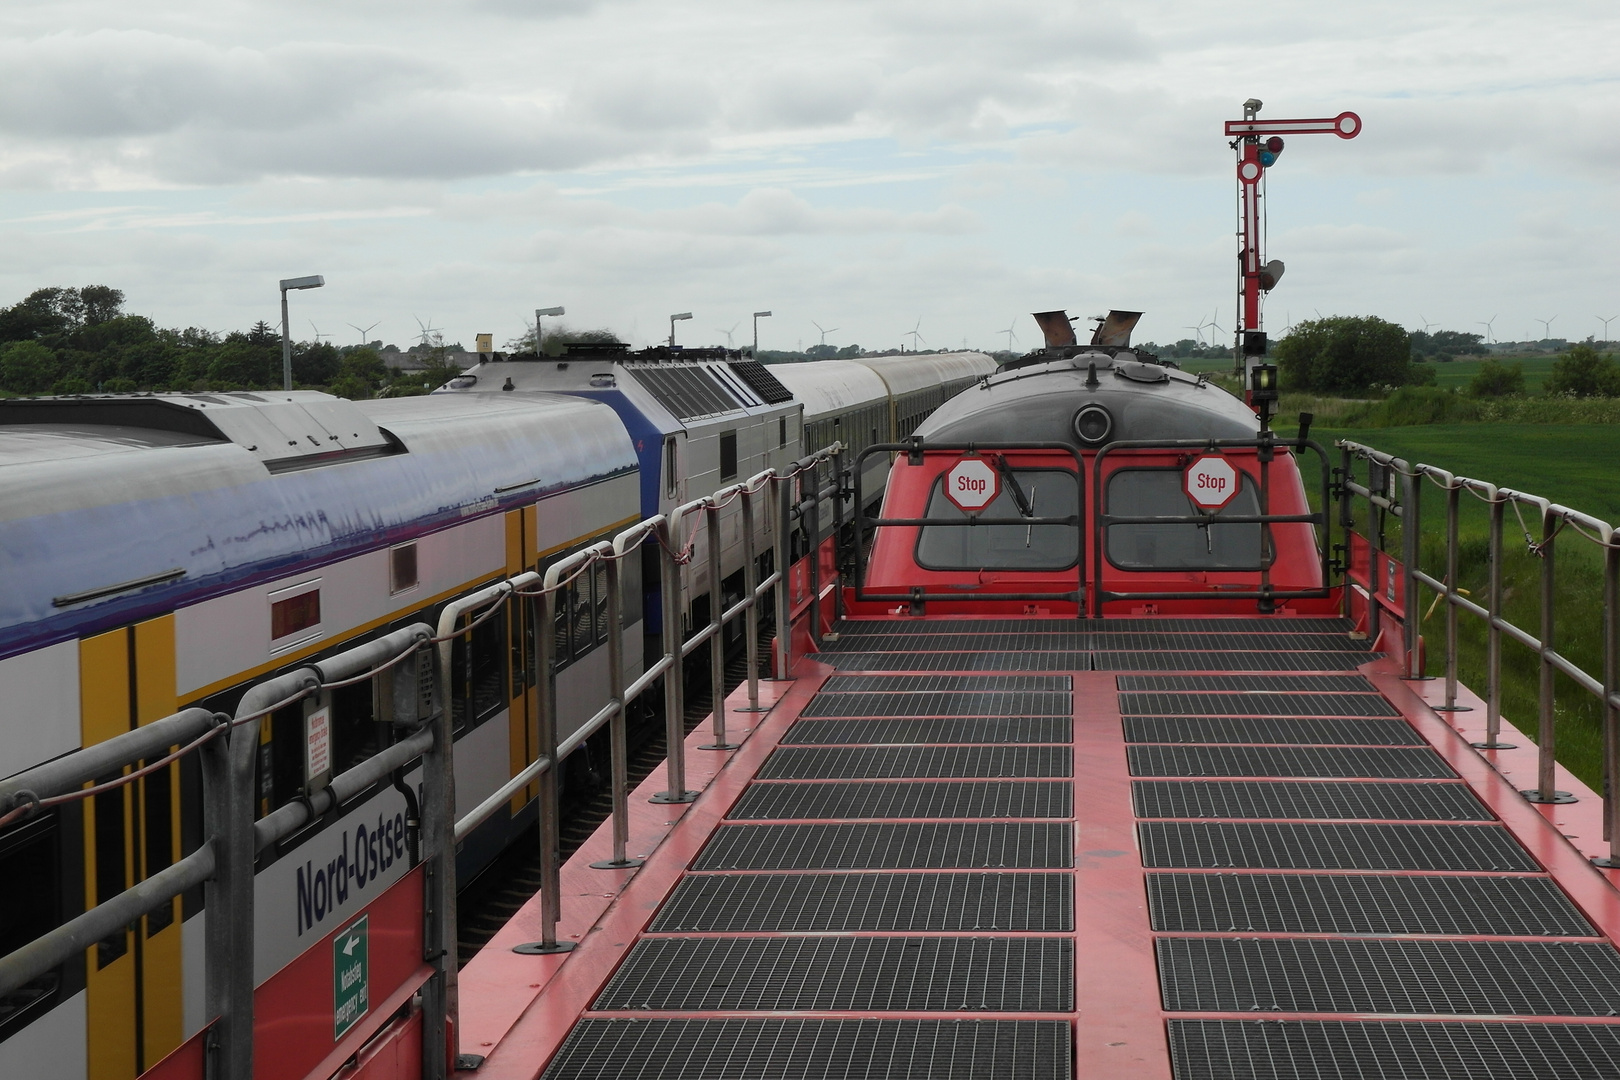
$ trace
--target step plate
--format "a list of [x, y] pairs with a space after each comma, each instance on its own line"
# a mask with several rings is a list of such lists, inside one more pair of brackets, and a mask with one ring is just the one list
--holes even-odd
[[1132, 783], [1133, 801], [1137, 817], [1151, 819], [1358, 819], [1400, 821], [1491, 821], [1493, 815], [1465, 785], [1454, 783], [1306, 782], [1278, 781], [1136, 781]]
[[818, 819], [851, 820], [894, 818], [925, 819], [937, 818], [1064, 819], [1072, 818], [1072, 785], [1064, 782], [982, 782], [752, 783], [727, 817], [734, 820], [797, 820]]
[[1257, 718], [1132, 716], [1124, 718], [1125, 739], [1129, 743], [1223, 744], [1283, 744], [1425, 746], [1423, 740], [1404, 719], [1321, 718]]
[[1072, 740], [1073, 721], [1069, 716], [1057, 717], [877, 719], [798, 720], [781, 740], [784, 745], [1004, 744], [1066, 743]]
[[1367, 748], [1136, 744], [1127, 748], [1131, 776], [1196, 777], [1278, 777], [1416, 779], [1455, 779], [1456, 773], [1435, 750], [1427, 747], [1381, 747]]
[[906, 746], [884, 747], [781, 747], [772, 752], [757, 774], [760, 779], [931, 778], [1068, 777], [1072, 771], [1073, 751], [1069, 746]]
[[717, 829], [692, 866], [694, 870], [915, 869], [948, 868], [981, 869], [1058, 869], [1072, 867], [1074, 843], [1071, 823], [1019, 822], [724, 825]]
[[1467, 871], [1535, 871], [1541, 868], [1504, 827], [1497, 825], [1181, 822], [1143, 822], [1137, 826], [1144, 867], [1157, 868]]

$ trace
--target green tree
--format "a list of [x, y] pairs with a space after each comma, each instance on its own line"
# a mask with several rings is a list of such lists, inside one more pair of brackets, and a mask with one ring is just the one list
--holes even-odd
[[350, 349], [342, 358], [338, 375], [328, 388], [334, 395], [356, 400], [371, 398], [376, 390], [388, 377], [389, 373], [378, 353], [370, 347]]
[[[304, 386], [323, 386], [331, 384], [333, 380], [339, 377], [343, 361], [343, 355], [337, 347], [325, 342], [318, 342], [311, 344], [300, 344], [293, 349], [292, 366], [294, 383]], [[279, 366], [279, 339], [272, 350], [276, 355]]]
[[1299, 323], [1275, 347], [1274, 354], [1282, 374], [1284, 388], [1342, 394], [1363, 394], [1378, 386], [1402, 386], [1413, 380], [1432, 381], [1433, 370], [1413, 372], [1409, 335], [1402, 327], [1373, 316], [1357, 317], [1334, 316]]
[[56, 382], [60, 374], [57, 356], [53, 351], [34, 341], [12, 341], [0, 347], [0, 387], [17, 394], [37, 394], [46, 390]]
[[1620, 369], [1612, 356], [1600, 354], [1590, 345], [1582, 343], [1572, 347], [1554, 362], [1546, 387], [1548, 394], [1577, 397], [1620, 396]]
[[1468, 385], [1468, 395], [1475, 397], [1498, 397], [1524, 394], [1525, 381], [1522, 363], [1516, 361], [1505, 364], [1491, 359], [1485, 359]]

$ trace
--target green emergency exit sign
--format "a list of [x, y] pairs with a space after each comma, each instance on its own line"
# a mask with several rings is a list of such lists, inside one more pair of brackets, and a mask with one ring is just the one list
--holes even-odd
[[334, 1004], [334, 1040], [341, 1038], [362, 1017], [369, 1011], [368, 914], [337, 934], [333, 940]]

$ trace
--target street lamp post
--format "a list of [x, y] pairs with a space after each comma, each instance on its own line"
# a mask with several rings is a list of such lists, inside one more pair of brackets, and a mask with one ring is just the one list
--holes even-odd
[[758, 320], [762, 317], [771, 317], [772, 312], [768, 310], [766, 311], [757, 311], [753, 313], [753, 356], [757, 361], [759, 352], [758, 341]]
[[542, 343], [541, 318], [548, 316], [556, 317], [565, 315], [565, 308], [561, 306], [546, 308], [536, 309], [535, 313], [536, 321], [536, 330], [535, 353], [538, 360], [542, 354]]
[[292, 376], [288, 305], [287, 294], [289, 290], [301, 290], [317, 288], [324, 286], [324, 277], [319, 274], [289, 279], [282, 279], [279, 283], [281, 306], [282, 331], [283, 375], [284, 390], [292, 390]]
[[693, 314], [689, 312], [670, 315], [670, 332], [668, 342], [668, 346], [672, 349], [675, 345], [675, 322], [680, 321], [689, 320], [693, 318]]

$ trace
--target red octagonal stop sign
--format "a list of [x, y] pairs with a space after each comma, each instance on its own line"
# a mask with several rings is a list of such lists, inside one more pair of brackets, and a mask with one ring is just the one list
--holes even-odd
[[972, 513], [980, 511], [993, 502], [999, 493], [999, 476], [994, 467], [985, 459], [978, 457], [964, 457], [951, 466], [944, 475], [944, 488], [947, 498], [961, 510]]
[[1207, 453], [1193, 460], [1188, 466], [1184, 475], [1184, 490], [1191, 501], [1202, 510], [1214, 512], [1224, 508], [1237, 495], [1238, 485], [1238, 471], [1225, 457], [1217, 453]]

